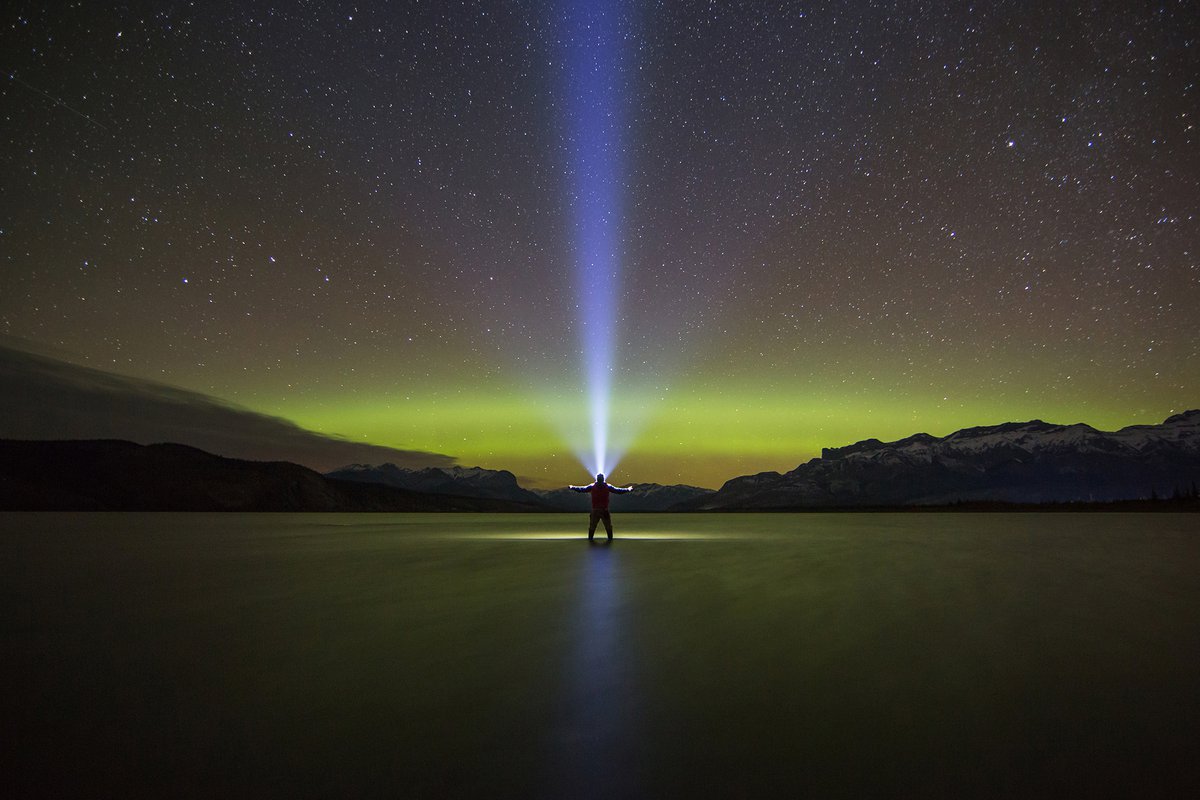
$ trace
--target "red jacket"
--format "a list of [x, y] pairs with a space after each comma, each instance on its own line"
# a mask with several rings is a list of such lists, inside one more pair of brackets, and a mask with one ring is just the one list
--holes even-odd
[[591, 496], [591, 505], [593, 510], [607, 510], [609, 507], [609, 497], [611, 493], [627, 493], [632, 491], [632, 487], [624, 488], [614, 487], [606, 483], [594, 483], [587, 486], [569, 486], [572, 490], [580, 492], [588, 492]]

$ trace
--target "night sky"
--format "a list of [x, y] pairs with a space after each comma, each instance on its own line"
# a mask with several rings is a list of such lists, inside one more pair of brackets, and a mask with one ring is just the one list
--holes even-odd
[[[570, 445], [590, 429], [580, 338], [584, 318], [611, 321], [613, 435], [629, 442], [613, 480], [716, 485], [738, 474], [794, 467], [829, 445], [1033, 418], [1112, 429], [1200, 406], [1200, 32], [1193, 3], [941, 3], [619, 3], [609, 15], [586, 2], [427, 3], [84, 3], [4, 5], [1, 36], [0, 331], [9, 341], [88, 367], [176, 386], [355, 441], [442, 453], [548, 485], [587, 478]], [[589, 125], [570, 65], [586, 49], [604, 54], [596, 76], [612, 106], [615, 268], [581, 275], [578, 240], [580, 129]]]

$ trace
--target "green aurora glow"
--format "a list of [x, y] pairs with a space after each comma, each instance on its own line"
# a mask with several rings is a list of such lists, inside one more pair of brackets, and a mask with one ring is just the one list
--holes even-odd
[[107, 5], [30, 12], [0, 32], [6, 63], [0, 219], [0, 333], [86, 366], [181, 387], [352, 440], [441, 453], [549, 486], [585, 478], [570, 442], [590, 436], [578, 331], [582, 314], [612, 315], [614, 436], [632, 437], [613, 479], [717, 486], [735, 475], [792, 468], [832, 446], [1032, 418], [1113, 429], [1200, 406], [1200, 215], [1194, 24], [1185, 6], [1038, 4], [928, 7], [890, 14], [839, 4], [645, 4], [618, 21], [629, 50], [612, 79], [630, 105], [622, 155], [620, 272], [614, 309], [589, 307], [573, 279], [571, 135], [563, 121], [562, 22], [540, 2], [490, 5], [367, 3], [350, 16], [332, 5], [264, 21], [248, 3], [217, 13], [201, 3], [150, 15]]

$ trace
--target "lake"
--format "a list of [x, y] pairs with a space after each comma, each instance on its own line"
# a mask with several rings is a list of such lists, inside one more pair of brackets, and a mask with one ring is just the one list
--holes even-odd
[[1200, 789], [1200, 516], [1170, 514], [613, 514], [618, 536], [611, 546], [585, 542], [586, 515], [111, 514], [0, 514], [0, 678], [4, 723], [0, 780], [5, 796], [547, 797], [982, 796], [1195, 796]]

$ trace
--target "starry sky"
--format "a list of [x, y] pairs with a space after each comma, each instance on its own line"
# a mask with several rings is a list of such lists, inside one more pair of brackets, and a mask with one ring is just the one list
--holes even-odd
[[[1117, 428], [1200, 406], [1200, 32], [1191, 3], [618, 2], [604, 21], [585, 2], [256, 3], [193, 2], [5, 4], [0, 33], [0, 335], [81, 366], [176, 387], [357, 442], [451, 455], [463, 464], [510, 469], [534, 486], [586, 479], [570, 445], [590, 428], [579, 331], [590, 313], [611, 321], [613, 435], [626, 446], [613, 480], [718, 485], [734, 475], [792, 468], [830, 446], [1030, 418]], [[616, 268], [609, 274], [579, 274], [577, 150], [583, 104], [569, 70], [577, 48], [611, 46], [603, 79], [614, 104]]]

